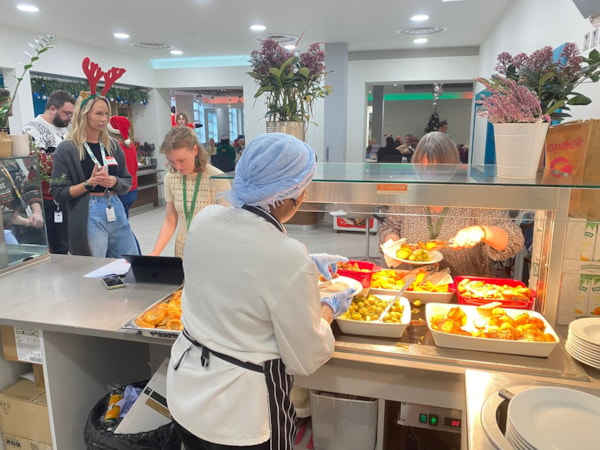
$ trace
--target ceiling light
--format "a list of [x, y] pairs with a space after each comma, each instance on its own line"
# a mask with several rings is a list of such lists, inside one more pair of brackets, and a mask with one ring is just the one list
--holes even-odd
[[182, 55], [183, 53], [183, 51], [179, 50], [172, 50], [171, 49], [170, 54], [175, 55]]
[[284, 34], [270, 34], [266, 35], [260, 35], [255, 37], [255, 41], [261, 42], [265, 40], [273, 40], [282, 45], [290, 44], [294, 44], [298, 41], [298, 37], [294, 35]]
[[410, 20], [416, 22], [420, 22], [425, 21], [429, 19], [429, 16], [425, 14], [418, 14], [413, 16], [412, 16]]
[[284, 45], [284, 48], [291, 51], [292, 49], [293, 51], [296, 47], [295, 45], [291, 44], [286, 44], [288, 45]]
[[24, 12], [39, 12], [39, 8], [33, 5], [27, 4], [19, 4], [21, 5], [17, 5], [17, 9]]
[[130, 35], [126, 33], [118, 32], [117, 32], [113, 34], [114, 37], [118, 39], [129, 39], [130, 37]]
[[174, 46], [170, 44], [158, 43], [131, 43], [130, 45], [134, 47], [139, 48], [151, 50], [161, 50], [172, 49], [175, 47]]
[[252, 25], [250, 26], [250, 30], [255, 31], [262, 31], [266, 30], [266, 26], [257, 24], [256, 25]]
[[428, 42], [428, 39], [426, 38], [417, 38], [412, 41], [415, 44], [424, 44]]
[[396, 34], [402, 34], [414, 36], [418, 36], [429, 35], [444, 32], [447, 30], [443, 27], [433, 26], [430, 27], [424, 26], [422, 27], [413, 27], [396, 30]]

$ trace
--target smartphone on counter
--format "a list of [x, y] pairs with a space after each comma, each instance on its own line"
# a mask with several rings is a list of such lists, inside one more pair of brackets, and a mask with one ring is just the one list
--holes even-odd
[[110, 290], [111, 289], [115, 289], [125, 287], [125, 283], [124, 282], [120, 277], [116, 275], [112, 275], [112, 276], [103, 277], [101, 280], [105, 287]]

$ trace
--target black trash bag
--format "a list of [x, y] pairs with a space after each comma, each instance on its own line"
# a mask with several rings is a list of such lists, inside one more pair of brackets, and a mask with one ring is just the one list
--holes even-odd
[[[106, 410], [110, 394], [106, 394], [102, 399], [98, 401], [89, 414], [84, 429], [84, 439], [87, 450], [181, 450], [181, 442], [172, 422], [153, 430], [134, 434], [115, 434], [114, 432], [105, 430], [102, 426], [101, 420]], [[142, 388], [146, 386], [147, 382], [132, 383], [133, 386]]]

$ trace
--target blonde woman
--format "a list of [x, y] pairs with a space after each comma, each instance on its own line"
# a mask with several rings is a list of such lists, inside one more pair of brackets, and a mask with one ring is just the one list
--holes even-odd
[[170, 168], [164, 180], [164, 190], [166, 206], [165, 215], [157, 240], [150, 255], [159, 256], [178, 228], [175, 249], [175, 256], [182, 256], [188, 228], [193, 217], [205, 206], [216, 203], [223, 203], [218, 193], [229, 189], [230, 184], [227, 180], [211, 181], [210, 177], [224, 173], [208, 163], [208, 156], [200, 144], [194, 131], [187, 127], [174, 127], [166, 134], [160, 150], [167, 158]]
[[107, 130], [110, 114], [110, 103], [103, 95], [94, 94], [90, 96], [80, 95], [76, 103], [72, 121], [72, 129], [67, 138], [58, 145], [53, 158], [52, 178], [60, 182], [51, 185], [50, 191], [57, 202], [66, 201], [69, 212], [69, 246], [71, 253], [77, 255], [120, 258], [124, 254], [138, 254], [137, 245], [123, 206], [118, 196], [126, 194], [131, 188], [131, 175], [127, 172], [125, 156], [117, 141], [109, 137]]

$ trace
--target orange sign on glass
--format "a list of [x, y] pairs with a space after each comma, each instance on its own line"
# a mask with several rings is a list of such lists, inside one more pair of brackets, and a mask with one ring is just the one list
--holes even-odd
[[405, 184], [378, 184], [377, 187], [377, 193], [380, 194], [386, 194], [386, 193], [390, 194], [406, 192], [407, 190], [407, 185]]

